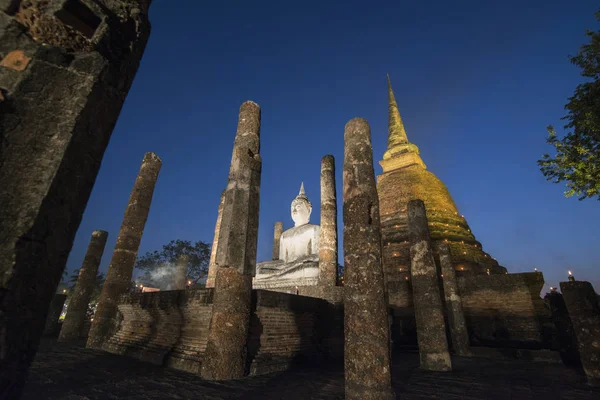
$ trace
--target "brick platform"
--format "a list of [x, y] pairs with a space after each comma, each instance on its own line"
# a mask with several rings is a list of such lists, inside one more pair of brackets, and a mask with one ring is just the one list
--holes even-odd
[[[189, 373], [161, 367], [125, 357], [83, 348], [84, 341], [75, 345], [44, 341], [31, 368], [23, 400], [60, 400], [159, 399], [343, 399], [343, 365], [309, 369], [300, 369], [224, 382], [209, 382]], [[600, 389], [590, 389], [585, 383], [585, 376], [578, 372], [558, 364], [534, 363], [523, 361], [507, 361], [453, 357], [452, 361], [454, 370], [449, 373], [422, 371], [418, 369], [418, 355], [414, 353], [401, 353], [393, 356], [392, 377], [395, 393], [404, 400], [428, 399], [469, 400], [502, 399], [591, 400], [600, 398]]]

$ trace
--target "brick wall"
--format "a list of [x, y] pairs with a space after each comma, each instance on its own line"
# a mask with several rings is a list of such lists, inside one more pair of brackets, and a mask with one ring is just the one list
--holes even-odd
[[[459, 277], [457, 281], [472, 345], [551, 348], [550, 340], [553, 328], [549, 313], [540, 294], [544, 281], [541, 273], [523, 273], [517, 274], [474, 275]], [[409, 280], [388, 283], [389, 301], [394, 317], [392, 328], [392, 337], [395, 344], [416, 344], [416, 330], [411, 286]]]
[[308, 359], [323, 361], [329, 358], [338, 358], [340, 354], [340, 346], [344, 346], [342, 340], [336, 340], [339, 336], [340, 320], [343, 331], [343, 315], [340, 319], [340, 306], [335, 306], [322, 299], [263, 290], [254, 290], [256, 308], [252, 316], [248, 346], [250, 369], [252, 375], [284, 370], [295, 364], [300, 363]]
[[[118, 307], [121, 321], [117, 331], [104, 346], [104, 350], [117, 354], [125, 355], [149, 362], [195, 373], [199, 373], [203, 355], [206, 347], [212, 310], [212, 299], [213, 289], [192, 289], [180, 291], [167, 291], [129, 294], [122, 296]], [[343, 355], [343, 310], [340, 304], [335, 305], [322, 299], [256, 289], [253, 293], [253, 309], [248, 346], [248, 368], [251, 375], [283, 370], [308, 358], [321, 360], [340, 359]]]
[[535, 347], [537, 342], [538, 346], [544, 342], [543, 327], [550, 318], [539, 295], [544, 283], [542, 273], [522, 273], [518, 274], [470, 276], [457, 279], [469, 331], [473, 344], [489, 345], [531, 345]]

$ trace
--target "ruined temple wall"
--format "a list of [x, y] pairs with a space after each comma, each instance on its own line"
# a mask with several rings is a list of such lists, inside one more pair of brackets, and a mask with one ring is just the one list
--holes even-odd
[[[199, 373], [207, 342], [212, 310], [213, 289], [191, 289], [187, 290], [127, 294], [122, 296], [118, 306], [120, 318], [119, 328], [103, 347], [104, 351], [129, 356], [159, 365], [163, 365], [193, 373]], [[340, 357], [343, 349], [343, 320], [341, 306], [335, 306], [323, 299], [259, 290], [254, 290], [251, 323], [248, 345], [250, 374], [259, 374], [286, 369], [306, 356], [320, 355], [323, 359]]]
[[[517, 347], [546, 347], [547, 339], [546, 334], [551, 325], [549, 312], [544, 306], [544, 301], [539, 295], [544, 283], [542, 273], [522, 273], [520, 274], [508, 274], [465, 276], [456, 279], [461, 296], [463, 308], [472, 345], [492, 346], [503, 345], [511, 345]], [[392, 329], [395, 342], [415, 342], [409, 339], [415, 335], [414, 312], [410, 280], [388, 283], [390, 305], [395, 319]]]

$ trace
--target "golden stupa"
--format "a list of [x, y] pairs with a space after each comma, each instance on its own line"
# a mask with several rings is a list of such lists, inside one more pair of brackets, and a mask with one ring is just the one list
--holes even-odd
[[475, 238], [465, 218], [459, 212], [446, 186], [431, 172], [427, 170], [416, 144], [409, 143], [388, 75], [389, 118], [388, 127], [388, 145], [380, 164], [384, 172], [377, 177], [382, 230], [384, 269], [385, 267], [387, 283], [409, 278], [410, 263], [406, 206], [410, 199], [422, 199], [426, 207], [432, 244], [443, 242], [449, 245], [457, 275], [474, 274], [493, 274], [506, 273], [506, 269], [500, 266], [496, 260], [482, 250], [482, 245]]

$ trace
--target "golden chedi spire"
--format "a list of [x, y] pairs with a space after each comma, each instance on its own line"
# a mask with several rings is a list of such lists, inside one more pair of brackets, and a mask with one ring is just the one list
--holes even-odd
[[419, 150], [417, 146], [409, 142], [407, 136], [406, 132], [394, 95], [389, 75], [387, 75], [388, 89], [388, 145], [387, 150], [384, 154], [383, 159], [380, 163], [385, 172], [387, 172], [412, 165], [419, 165], [423, 168], [427, 168], [419, 155]]
[[400, 115], [393, 91], [389, 74], [387, 74], [388, 94], [388, 132], [389, 130], [388, 139], [388, 150], [398, 144], [407, 144], [408, 140], [403, 122]]
[[435, 244], [444, 243], [450, 246], [453, 264], [459, 276], [467, 274], [505, 273], [506, 269], [500, 266], [489, 254], [485, 253], [473, 234], [465, 218], [459, 212], [445, 184], [431, 172], [427, 170], [420, 156], [418, 147], [409, 142], [388, 75], [389, 122], [388, 131], [388, 147], [380, 163], [384, 172], [377, 177], [377, 184], [380, 209], [383, 249], [383, 261], [387, 283], [409, 280], [410, 272], [410, 256], [408, 236], [407, 205], [409, 200], [420, 199], [425, 203], [431, 240]]

